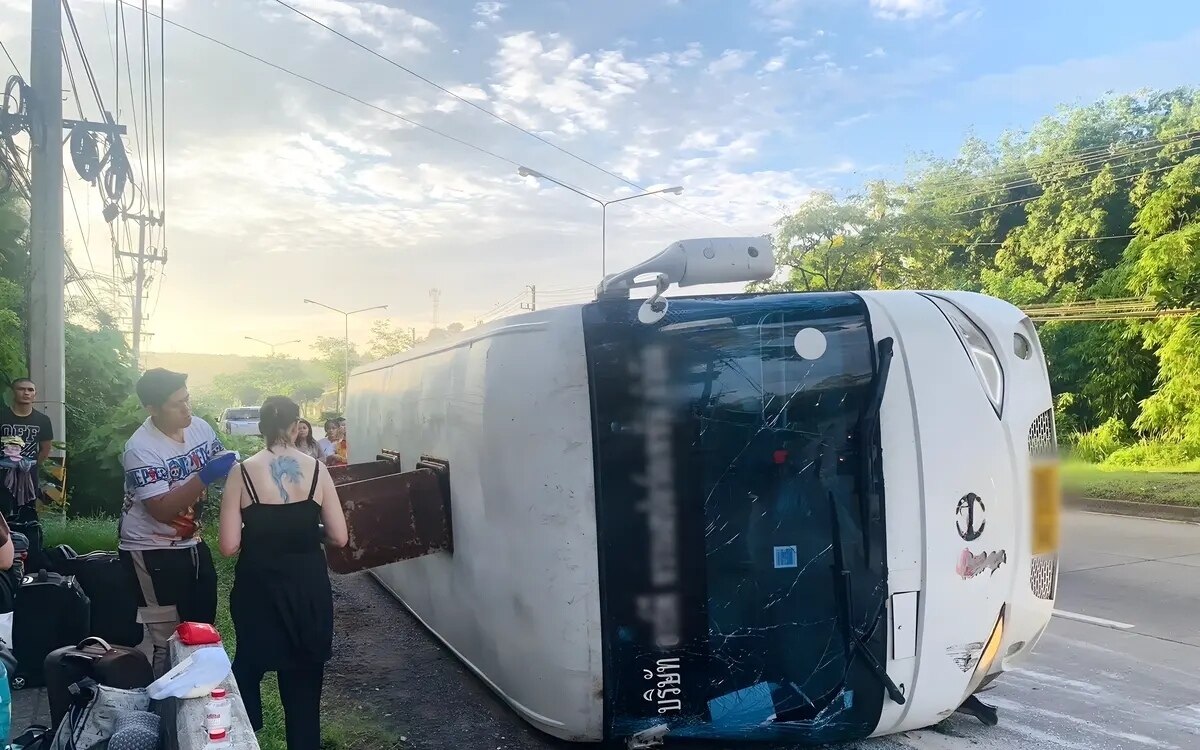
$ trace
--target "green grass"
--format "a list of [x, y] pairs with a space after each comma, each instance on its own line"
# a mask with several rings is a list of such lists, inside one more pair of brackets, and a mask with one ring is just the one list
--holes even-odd
[[[322, 707], [323, 750], [399, 750], [403, 745], [396, 734], [384, 727], [374, 718], [341, 703], [336, 695], [331, 695], [327, 686]], [[111, 518], [65, 518], [47, 513], [43, 518], [47, 547], [68, 543], [79, 555], [98, 550], [115, 550], [117, 521]], [[235, 560], [221, 555], [216, 547], [217, 532], [213, 528], [204, 535], [212, 550], [219, 583], [217, 625], [227, 651], [233, 656], [236, 644], [236, 638], [229, 610], [229, 592], [232, 586]], [[275, 677], [272, 673], [264, 679], [262, 687], [264, 727], [257, 735], [262, 750], [285, 750], [283, 713]]]
[[1176, 468], [1141, 470], [1119, 468], [1112, 469], [1091, 464], [1072, 463], [1064, 465], [1063, 478], [1064, 490], [1069, 494], [1089, 498], [1200, 507], [1200, 472]]

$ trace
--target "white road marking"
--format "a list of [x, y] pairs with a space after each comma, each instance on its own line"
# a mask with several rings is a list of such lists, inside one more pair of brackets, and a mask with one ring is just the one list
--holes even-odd
[[1087, 615], [1069, 612], [1064, 610], [1054, 609], [1052, 615], [1061, 618], [1121, 630], [1126, 630], [1134, 628], [1134, 624], [1125, 623], [1101, 618], [1094, 617]]

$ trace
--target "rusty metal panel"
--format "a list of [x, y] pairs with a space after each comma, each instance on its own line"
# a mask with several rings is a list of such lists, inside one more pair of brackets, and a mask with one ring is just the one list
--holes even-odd
[[402, 471], [400, 463], [396, 460], [377, 460], [372, 462], [335, 466], [329, 467], [329, 472], [335, 484], [339, 486], [346, 483], [364, 480], [391, 474], [396, 474]]
[[450, 520], [438, 473], [428, 468], [414, 471], [397, 473], [344, 483], [338, 486], [338, 495], [347, 521], [349, 540], [347, 547], [327, 550], [328, 565], [336, 573], [350, 573], [450, 550]]

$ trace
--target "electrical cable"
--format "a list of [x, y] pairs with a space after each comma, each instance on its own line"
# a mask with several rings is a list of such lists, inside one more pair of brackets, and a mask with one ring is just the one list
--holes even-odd
[[[1003, 208], [1034, 201], [1043, 197], [1047, 194], [1044, 192], [1038, 195], [1004, 202], [982, 207], [950, 213], [950, 216], [958, 216], [971, 214], [998, 208]], [[1180, 163], [1175, 163], [1151, 170], [1142, 170], [1131, 174], [1113, 178], [1114, 182], [1131, 179], [1176, 168]], [[1155, 157], [1130, 163], [1123, 166], [1131, 166], [1135, 164], [1150, 161], [1157, 161], [1159, 157]], [[1178, 156], [1188, 152], [1200, 150], [1200, 145], [1180, 152], [1173, 156]], [[1069, 188], [1064, 192], [1071, 194], [1078, 192], [1079, 188], [1090, 187], [1085, 185], [1074, 188]], [[1080, 177], [1101, 172], [1106, 167], [1077, 176]]]
[[[1078, 159], [1091, 159], [1117, 155], [1113, 149], [1135, 147], [1143, 145], [1162, 145], [1169, 142], [1161, 142], [1156, 136], [1124, 141], [1112, 141], [1100, 146], [1067, 151], [1036, 166], [1040, 168], [1057, 164], [1073, 162]], [[1044, 153], [1021, 157], [1024, 161], [1019, 166], [1002, 169], [978, 176], [960, 177], [938, 183], [942, 188], [976, 184], [983, 178], [995, 178], [1006, 177], [1010, 179], [1018, 175], [1024, 176], [1030, 172], [1031, 167], [1038, 158], [1046, 156]], [[1200, 134], [1200, 131], [1188, 131], [1193, 135]]]
[[[495, 112], [452, 91], [444, 86], [380, 53], [297, 8], [282, 0], [275, 0], [277, 3], [374, 56], [465, 104], [586, 165], [643, 192], [647, 193], [648, 189], [600, 165], [570, 151], [500, 115]], [[664, 195], [658, 195], [660, 199], [671, 205], [723, 226], [730, 227], [728, 223], [704, 214], [670, 200]]]
[[22, 72], [4, 44], [2, 40], [0, 40], [0, 48], [18, 76], [24, 78]]
[[[163, 18], [152, 13], [151, 17], [158, 18], [166, 24], [252, 60], [321, 89], [355, 102], [387, 116], [391, 117], [488, 156], [513, 167], [523, 166], [512, 159], [473, 143], [417, 121], [397, 112], [367, 101], [345, 91], [321, 82], [218, 39], [173, 20]], [[682, 206], [678, 206], [692, 213], [725, 226], [730, 227], [728, 223], [705, 216]], [[129, 5], [128, 0], [115, 0], [125, 5]], [[632, 206], [631, 210], [640, 213], [645, 213]], [[674, 223], [667, 219], [662, 219], [670, 223]]]
[[81, 238], [88, 261], [90, 270], [95, 273], [95, 267], [87, 238], [87, 232], [85, 232], [81, 216], [78, 210], [76, 200], [64, 164], [63, 169], [63, 177], [80, 233]]
[[[956, 199], [960, 199], [1029, 187], [1037, 187], [1056, 179], [1072, 179], [1080, 175], [1072, 175], [1068, 173], [1072, 168], [1085, 167], [1115, 162], [1123, 156], [1131, 155], [1138, 152], [1158, 149], [1200, 137], [1200, 131], [1192, 131], [1185, 135], [1129, 151], [1122, 154], [1105, 153], [1099, 156], [1080, 160], [1069, 160], [1048, 164], [1050, 172], [1031, 176], [971, 192], [952, 195]], [[921, 206], [939, 202], [946, 198], [933, 198], [911, 202], [907, 205]], [[939, 184], [938, 187], [944, 189], [947, 185]], [[1150, 159], [1159, 158], [1155, 154]], [[986, 175], [981, 179], [987, 179]]]

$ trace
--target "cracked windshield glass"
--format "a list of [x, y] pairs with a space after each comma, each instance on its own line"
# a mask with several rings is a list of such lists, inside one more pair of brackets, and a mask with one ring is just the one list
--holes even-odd
[[844, 748], [848, 750], [1190, 750], [1200, 743], [1200, 136], [1200, 5], [1192, 2], [921, 0], [0, 0], [0, 750], [541, 750], [575, 748]]

